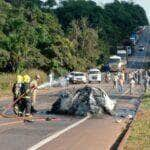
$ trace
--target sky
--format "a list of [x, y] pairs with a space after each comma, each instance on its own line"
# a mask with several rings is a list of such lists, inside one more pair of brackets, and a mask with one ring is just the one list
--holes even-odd
[[[145, 9], [147, 16], [149, 20], [150, 23], [150, 0], [132, 0], [134, 3], [139, 4]], [[113, 0], [93, 0], [95, 1], [99, 4], [103, 4], [115, 1]], [[125, 0], [128, 1], [132, 1], [130, 0]]]

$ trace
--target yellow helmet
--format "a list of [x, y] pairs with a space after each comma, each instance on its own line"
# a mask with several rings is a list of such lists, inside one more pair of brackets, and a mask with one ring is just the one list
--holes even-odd
[[28, 75], [24, 75], [23, 78], [23, 82], [25, 83], [29, 83], [30, 81], [30, 76]]
[[17, 83], [22, 83], [23, 81], [23, 77], [21, 75], [17, 75]]

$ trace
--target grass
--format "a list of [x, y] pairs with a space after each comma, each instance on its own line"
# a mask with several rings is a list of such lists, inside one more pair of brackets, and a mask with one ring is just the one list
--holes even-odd
[[[17, 74], [13, 73], [1, 73], [0, 76], [0, 97], [4, 97], [12, 95], [12, 94], [11, 90], [13, 85], [16, 80], [16, 78]], [[41, 79], [40, 81], [41, 83], [47, 80], [47, 76], [46, 73], [43, 72], [43, 71], [35, 69], [30, 69], [32, 70], [26, 70], [20, 74], [23, 75], [27, 74], [32, 78], [30, 79], [34, 79], [35, 75], [38, 74], [40, 75]]]
[[150, 91], [146, 93], [143, 100], [141, 105], [140, 110], [137, 115], [137, 117], [133, 124], [131, 131], [131, 133], [127, 141], [125, 147], [124, 145], [124, 150], [149, 150], [150, 148]]

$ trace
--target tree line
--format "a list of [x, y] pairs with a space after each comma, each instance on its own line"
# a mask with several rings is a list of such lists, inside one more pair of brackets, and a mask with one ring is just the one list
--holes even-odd
[[56, 4], [55, 0], [42, 1], [38, 0], [0, 0], [0, 72], [20, 72], [26, 69], [34, 68], [41, 69], [48, 73], [51, 70], [58, 74], [64, 74], [65, 72], [75, 70], [84, 71], [88, 68], [102, 65], [106, 62], [111, 52], [111, 47], [115, 46], [123, 41], [124, 39], [129, 37], [130, 33], [140, 26], [148, 25], [148, 21], [144, 9], [140, 6], [131, 2], [126, 2], [124, 1], [120, 2], [117, 0], [104, 6], [98, 6], [94, 1], [76, 0], [67, 0], [61, 1], [60, 5], [54, 8]]

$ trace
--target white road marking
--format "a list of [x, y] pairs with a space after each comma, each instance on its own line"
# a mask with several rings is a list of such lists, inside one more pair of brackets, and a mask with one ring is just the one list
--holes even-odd
[[84, 122], [91, 117], [89, 116], [86, 117], [73, 124], [62, 130], [57, 132], [50, 136], [45, 139], [42, 140], [38, 143], [27, 149], [30, 150], [37, 150], [38, 149], [47, 143], [53, 140], [58, 137], [64, 133], [77, 126]]

